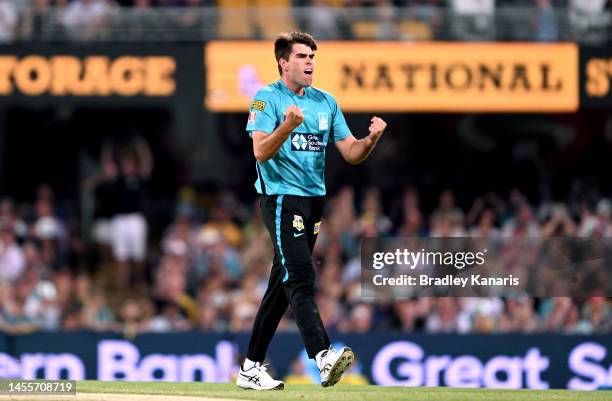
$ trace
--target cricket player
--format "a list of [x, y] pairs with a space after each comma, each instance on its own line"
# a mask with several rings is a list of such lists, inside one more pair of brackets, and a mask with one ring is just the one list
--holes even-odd
[[327, 333], [314, 300], [315, 275], [311, 255], [320, 228], [325, 193], [325, 152], [328, 145], [333, 143], [347, 162], [357, 165], [369, 156], [387, 126], [379, 117], [372, 117], [367, 137], [358, 140], [352, 134], [336, 101], [329, 93], [311, 86], [315, 69], [315, 53], [317, 46], [312, 36], [301, 32], [281, 33], [275, 40], [274, 50], [280, 76], [279, 80], [259, 90], [256, 94], [250, 108], [246, 129], [252, 139], [258, 179], [255, 184], [257, 192], [262, 195], [261, 205], [263, 218], [274, 245], [275, 255], [267, 289], [256, 316], [245, 361], [241, 366], [236, 384], [241, 388], [260, 390], [283, 390], [284, 382], [271, 378], [263, 364], [268, 346], [287, 307], [291, 306], [309, 357], [316, 360], [323, 388], [335, 385], [356, 357], [350, 348], [331, 349]]

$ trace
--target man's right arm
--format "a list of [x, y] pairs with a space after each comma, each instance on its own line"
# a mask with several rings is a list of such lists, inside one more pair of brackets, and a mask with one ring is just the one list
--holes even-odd
[[252, 131], [253, 147], [254, 157], [260, 162], [265, 162], [273, 157], [277, 154], [281, 147], [293, 130], [303, 122], [304, 118], [298, 106], [292, 105], [285, 111], [285, 121], [280, 125], [270, 134], [260, 131]]

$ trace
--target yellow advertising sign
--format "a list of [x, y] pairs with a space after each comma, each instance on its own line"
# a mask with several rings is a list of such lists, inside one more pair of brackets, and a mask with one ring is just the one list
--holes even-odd
[[176, 87], [174, 75], [176, 67], [176, 61], [173, 57], [163, 56], [142, 57], [138, 56], [122, 56], [114, 59], [107, 56], [90, 56], [82, 58], [70, 55], [47, 56], [29, 55], [20, 58], [12, 55], [1, 55], [0, 60], [0, 96], [6, 96], [15, 93], [21, 93], [28, 96], [38, 96], [46, 94], [57, 96], [108, 96], [112, 95], [125, 96], [169, 96], [174, 94]]
[[[315, 61], [314, 86], [330, 92], [336, 98], [342, 110], [356, 112], [402, 112], [415, 111], [438, 112], [575, 112], [578, 107], [578, 47], [571, 43], [552, 44], [502, 43], [420, 43], [382, 42], [320, 42]], [[207, 89], [205, 104], [212, 111], [246, 111], [257, 89], [279, 79], [272, 42], [233, 42], [215, 41], [206, 45], [205, 54]]]

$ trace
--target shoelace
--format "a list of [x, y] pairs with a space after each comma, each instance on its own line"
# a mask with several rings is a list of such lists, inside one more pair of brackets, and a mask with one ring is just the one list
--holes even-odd
[[273, 380], [271, 376], [267, 373], [267, 368], [265, 367], [269, 364], [260, 364], [258, 361], [255, 365], [255, 368], [259, 370], [267, 379], [272, 380]]
[[[320, 372], [325, 374], [326, 373], [330, 371], [331, 367], [331, 363], [327, 362], [321, 369]], [[337, 351], [330, 346], [330, 348], [326, 351], [324, 355], [322, 355], [321, 359], [325, 358], [331, 351], [331, 353], [335, 353]]]

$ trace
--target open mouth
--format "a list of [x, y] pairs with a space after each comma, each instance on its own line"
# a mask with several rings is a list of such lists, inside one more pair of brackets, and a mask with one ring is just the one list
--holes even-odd
[[313, 71], [313, 69], [307, 69], [303, 72], [308, 75], [312, 75]]

